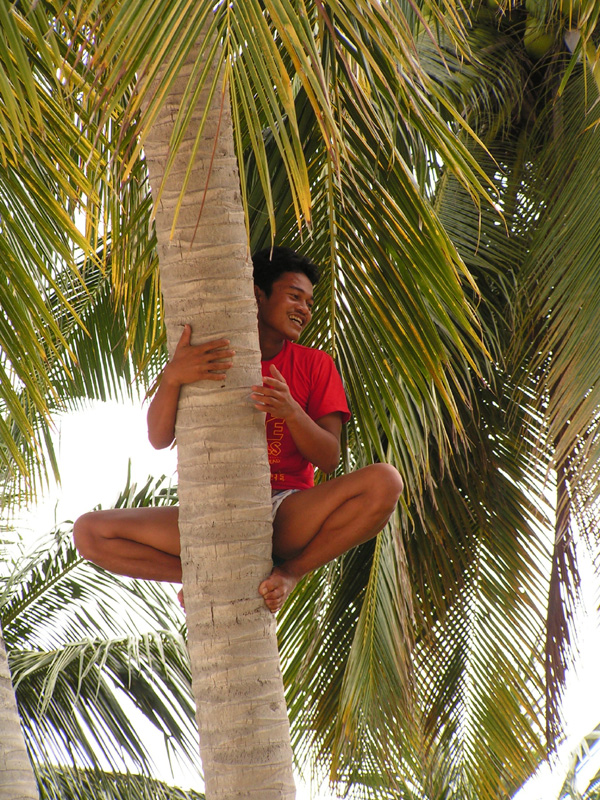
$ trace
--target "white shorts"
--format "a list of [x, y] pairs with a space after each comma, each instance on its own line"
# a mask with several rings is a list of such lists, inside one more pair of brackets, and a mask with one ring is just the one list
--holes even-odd
[[286, 497], [301, 490], [297, 489], [287, 489], [289, 490], [275, 491], [272, 494], [272, 521], [274, 521], [278, 510], [281, 504]]

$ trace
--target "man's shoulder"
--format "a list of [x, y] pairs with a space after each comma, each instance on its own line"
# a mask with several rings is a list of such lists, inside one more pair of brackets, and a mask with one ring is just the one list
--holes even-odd
[[315, 347], [311, 347], [299, 344], [295, 342], [289, 342], [290, 349], [290, 353], [299, 358], [309, 361], [313, 361], [332, 360], [330, 355], [325, 351]]

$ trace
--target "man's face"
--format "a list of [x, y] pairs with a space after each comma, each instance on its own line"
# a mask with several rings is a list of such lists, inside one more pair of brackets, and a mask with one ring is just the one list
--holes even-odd
[[265, 333], [271, 332], [291, 341], [297, 340], [304, 329], [310, 321], [312, 315], [313, 297], [313, 287], [311, 282], [304, 273], [285, 272], [272, 284], [272, 291], [269, 297], [259, 288], [255, 287], [258, 309], [259, 328]]

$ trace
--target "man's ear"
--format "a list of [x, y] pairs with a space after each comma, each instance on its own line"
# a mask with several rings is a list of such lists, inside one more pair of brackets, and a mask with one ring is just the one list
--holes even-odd
[[254, 287], [254, 293], [257, 304], [259, 304], [263, 296], [264, 298], [264, 292], [259, 286], [255, 284]]

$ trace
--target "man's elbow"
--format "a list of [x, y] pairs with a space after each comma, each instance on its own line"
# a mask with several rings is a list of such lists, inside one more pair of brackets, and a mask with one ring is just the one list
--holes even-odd
[[163, 437], [158, 437], [149, 433], [148, 435], [148, 439], [152, 447], [157, 450], [167, 449], [173, 442], [173, 438]]
[[322, 467], [321, 466], [321, 471], [325, 473], [326, 474], [330, 474], [336, 471], [339, 461], [335, 462], [332, 461]]
[[335, 454], [333, 453], [329, 454], [323, 458], [321, 462], [317, 465], [321, 471], [327, 474], [333, 473], [337, 468], [339, 464], [340, 456], [339, 449]]

